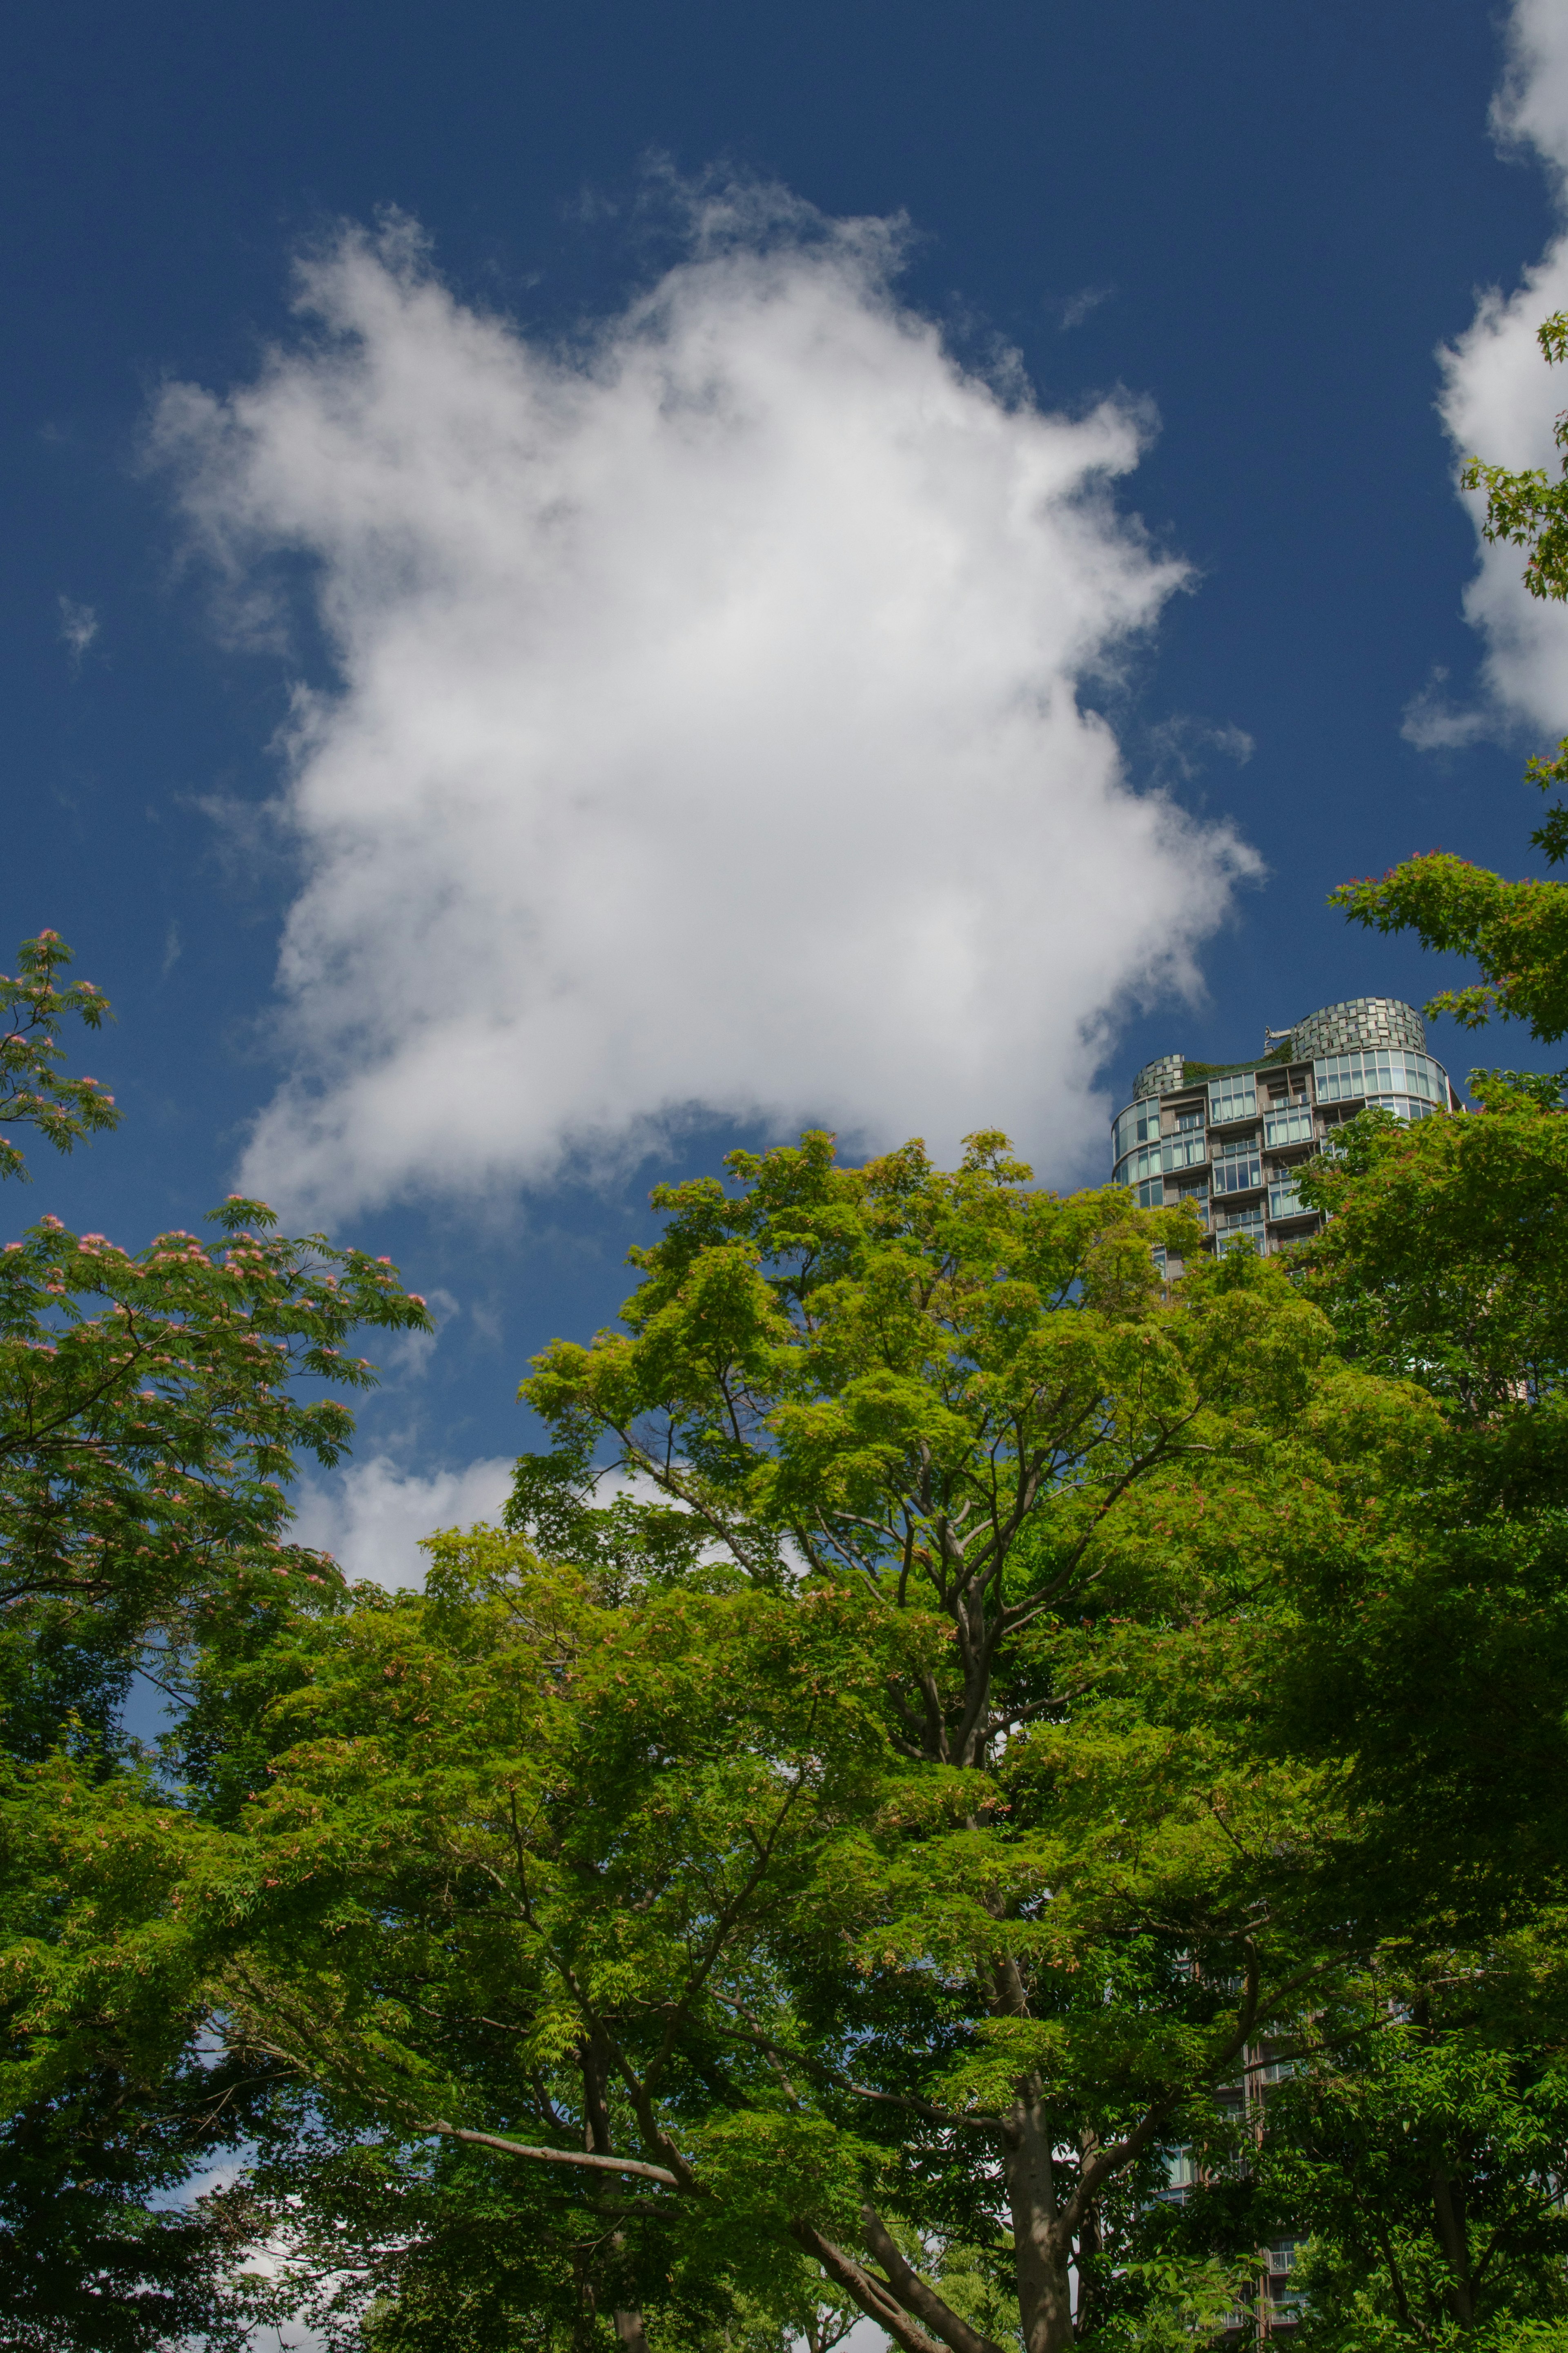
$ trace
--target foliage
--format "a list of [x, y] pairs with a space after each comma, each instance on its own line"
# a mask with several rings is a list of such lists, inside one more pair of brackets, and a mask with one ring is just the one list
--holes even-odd
[[311, 1237], [301, 1242], [275, 1238], [266, 1205], [235, 1197], [211, 1215], [224, 1240], [216, 1250], [177, 1231], [131, 1255], [94, 1233], [79, 1238], [50, 1215], [0, 1251], [0, 1596], [7, 1614], [0, 1636], [0, 1675], [11, 1696], [8, 1740], [14, 1753], [40, 1754], [68, 1711], [92, 1722], [104, 1738], [132, 1672], [139, 1666], [168, 1680], [214, 1609], [251, 1607], [275, 1578], [329, 1577], [331, 1565], [282, 1541], [290, 1510], [285, 1490], [301, 1450], [326, 1464], [340, 1460], [353, 1428], [348, 1409], [331, 1397], [302, 1401], [289, 1386], [296, 1377], [353, 1388], [374, 1383], [371, 1366], [342, 1345], [356, 1325], [427, 1329], [427, 1310], [400, 1289], [390, 1264]]
[[[244, 2343], [268, 2298], [240, 2261], [255, 2218], [237, 2190], [177, 2203], [195, 2169], [250, 2135], [270, 2098], [267, 2067], [231, 2064], [199, 2034], [203, 2013], [158, 1958], [179, 1900], [179, 1849], [152, 1863], [147, 1827], [183, 1820], [176, 1798], [119, 1732], [120, 1707], [138, 1671], [177, 1696], [199, 1646], [217, 1622], [260, 1641], [288, 1592], [337, 1582], [331, 1563], [285, 1541], [297, 1451], [338, 1461], [353, 1430], [348, 1410], [330, 1397], [297, 1398], [291, 1381], [364, 1388], [374, 1376], [343, 1347], [355, 1324], [427, 1328], [424, 1302], [403, 1293], [389, 1264], [310, 1239], [282, 1241], [265, 1206], [234, 1198], [216, 1214], [220, 1247], [169, 1233], [135, 1256], [47, 1216], [0, 1251], [0, 2313], [6, 2344], [129, 2352], [199, 2336], [213, 2346]], [[47, 931], [20, 949], [20, 977], [1, 983], [0, 1124], [29, 1124], [59, 1150], [119, 1116], [93, 1079], [66, 1080], [56, 1039], [67, 1013], [99, 1028], [110, 1008], [91, 984], [57, 985], [70, 951]], [[132, 1889], [154, 1927], [136, 1967], [79, 1952], [60, 1917], [63, 1863], [78, 1851], [75, 1825], [89, 1820], [110, 1910]], [[17, 1146], [0, 1139], [0, 1174], [24, 1174]]]
[[[1523, 578], [1529, 594], [1539, 598], [1561, 600], [1568, 596], [1568, 457], [1565, 453], [1556, 482], [1542, 469], [1515, 472], [1472, 457], [1462, 470], [1461, 482], [1465, 490], [1485, 489], [1488, 501], [1483, 533], [1489, 541], [1513, 544], [1529, 550]], [[1537, 332], [1543, 357], [1550, 365], [1568, 359], [1568, 315], [1558, 313], [1546, 320]], [[1558, 417], [1553, 435], [1559, 449], [1568, 454], [1568, 414]]]
[[1465, 1028], [1482, 1028], [1493, 1018], [1527, 1022], [1532, 1035], [1550, 1044], [1568, 1034], [1568, 885], [1550, 881], [1509, 881], [1449, 853], [1436, 850], [1410, 858], [1381, 878], [1347, 881], [1331, 893], [1330, 903], [1341, 907], [1353, 922], [1383, 933], [1413, 930], [1432, 951], [1464, 954], [1479, 964], [1482, 980], [1465, 987], [1439, 992], [1426, 1006], [1428, 1016], [1449, 1014]]
[[1369, 1113], [1346, 1129], [1343, 1154], [1318, 1163], [1302, 1191], [1331, 1213], [1327, 1228], [1302, 1254], [1304, 1286], [1333, 1323], [1346, 1357], [1428, 1392], [1443, 1409], [1424, 1454], [1391, 1482], [1360, 1575], [1327, 1556], [1307, 1588], [1291, 1675], [1275, 1684], [1290, 1753], [1342, 1757], [1390, 1877], [1389, 1907], [1402, 1910], [1407, 1935], [1441, 1915], [1479, 1938], [1558, 1896], [1567, 1820], [1559, 1810], [1568, 1664], [1568, 1495], [1564, 1421], [1568, 1349], [1568, 1262], [1563, 1238], [1568, 1198], [1568, 1122], [1520, 1090], [1501, 1090], [1483, 1114], [1404, 1123]]
[[[733, 1167], [741, 1186], [678, 1188], [620, 1337], [548, 1350], [531, 1389], [558, 1443], [521, 1470], [517, 1508], [543, 1548], [494, 1531], [439, 1538], [424, 1597], [293, 1586], [265, 1626], [238, 1613], [206, 1632], [187, 1746], [195, 1811], [59, 1757], [17, 1787], [28, 1836], [53, 1838], [52, 1942], [29, 1955], [18, 2014], [68, 2037], [110, 1970], [128, 2037], [146, 2002], [201, 2010], [229, 2048], [286, 2071], [325, 2137], [320, 2183], [384, 2168], [415, 2228], [370, 2200], [351, 2291], [385, 2344], [425, 2342], [464, 2246], [524, 2244], [484, 2219], [483, 2196], [531, 2200], [529, 2281], [491, 2252], [495, 2292], [575, 2330], [695, 2344], [690, 2313], [784, 2316], [829, 2282], [911, 2353], [1072, 2342], [1070, 2266], [1083, 2282], [1078, 2328], [1150, 2332], [1204, 2306], [1203, 2262], [1183, 2286], [1147, 2234], [1171, 2145], [1218, 2135], [1244, 2045], [1320, 2006], [1384, 1930], [1345, 1879], [1342, 1768], [1274, 1753], [1268, 1672], [1310, 1564], [1358, 1553], [1371, 1504], [1426, 1445], [1429, 1400], [1333, 1360], [1329, 1326], [1277, 1265], [1242, 1253], [1167, 1293], [1149, 1255], [1153, 1221], [1115, 1192], [1054, 1200], [987, 1137], [950, 1174], [914, 1148], [849, 1171], [816, 1138]], [[595, 1454], [607, 1433], [639, 1484], [602, 1504]], [[479, 2159], [527, 2186], [479, 2193]]]
[[195, 2164], [236, 2145], [247, 2106], [231, 2068], [209, 2068], [185, 2057], [152, 2082], [140, 2082], [101, 2063], [10, 2115], [0, 2138], [0, 2335], [6, 2347], [45, 2353], [151, 2353], [198, 2335], [212, 2348], [245, 2347], [272, 2300], [246, 2263], [255, 2216], [244, 2199], [217, 2196], [160, 2206], [185, 2188]]
[[[1568, 1916], [1561, 1744], [1568, 1683], [1568, 1495], [1563, 1494], [1568, 1134], [1553, 1082], [1479, 1075], [1483, 1116], [1404, 1124], [1365, 1113], [1302, 1181], [1330, 1222], [1295, 1261], [1202, 1258], [1184, 1213], [1141, 1213], [1125, 1191], [1043, 1195], [994, 1134], [943, 1172], [916, 1145], [848, 1169], [821, 1135], [655, 1196], [667, 1219], [616, 1332], [548, 1348], [524, 1388], [552, 1443], [520, 1463], [506, 1528], [437, 1535], [422, 1594], [353, 1588], [286, 1536], [295, 1457], [339, 1460], [352, 1428], [343, 1404], [293, 1382], [363, 1385], [351, 1329], [428, 1324], [385, 1261], [276, 1233], [259, 1203], [226, 1204], [215, 1247], [171, 1234], [135, 1258], [46, 1218], [0, 1254], [0, 1508], [8, 1584], [0, 1631], [0, 2335], [21, 2345], [233, 2344], [263, 2315], [302, 2316], [334, 2353], [826, 2353], [865, 2314], [907, 2353], [1157, 2348], [1232, 2341], [1268, 2240], [1308, 2235], [1306, 2348], [1564, 2346]], [[151, 1665], [184, 1707], [157, 1759], [116, 1733], [126, 1677]], [[226, 2149], [245, 2177], [195, 2205], [180, 2193]], [[1201, 2176], [1185, 2206], [1161, 2197], [1177, 2149]], [[1193, 1270], [1167, 1286], [1150, 1246], [1165, 1241]]]
[[1532, 1479], [1537, 1492], [1568, 1499], [1558, 1482], [1568, 1365], [1568, 1123], [1539, 1089], [1480, 1079], [1485, 1115], [1402, 1122], [1382, 1110], [1366, 1113], [1341, 1131], [1338, 1150], [1310, 1164], [1300, 1181], [1303, 1198], [1327, 1213], [1328, 1225], [1302, 1255], [1311, 1270], [1308, 1293], [1328, 1313], [1343, 1349], [1379, 1373], [1418, 1383], [1444, 1401], [1465, 1433], [1486, 1433], [1487, 1459]]
[[[90, 1077], [68, 1079], [60, 1074], [64, 1055], [57, 1043], [63, 1016], [77, 1016], [92, 1030], [112, 1017], [108, 998], [89, 981], [59, 987], [55, 976], [73, 961], [71, 950], [52, 930], [46, 930], [18, 947], [16, 977], [0, 976], [0, 1129], [30, 1124], [55, 1148], [67, 1152], [93, 1133], [112, 1129], [121, 1118], [113, 1099]], [[27, 1176], [22, 1150], [10, 1135], [0, 1133], [0, 1177]]]
[[1392, 2017], [1372, 2018], [1363, 2041], [1331, 2053], [1276, 2091], [1270, 2109], [1267, 2161], [1277, 2194], [1288, 2200], [1312, 2243], [1300, 2274], [1311, 2306], [1301, 2340], [1306, 2347], [1418, 2346], [1487, 2339], [1531, 2323], [1568, 2337], [1568, 2222], [1558, 2189], [1568, 2131], [1568, 2083], [1560, 2054], [1488, 2031], [1482, 1971], [1415, 1989]]

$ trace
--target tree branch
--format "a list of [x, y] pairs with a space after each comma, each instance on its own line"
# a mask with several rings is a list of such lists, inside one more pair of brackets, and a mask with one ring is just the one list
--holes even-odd
[[436, 2118], [427, 2129], [463, 2144], [484, 2147], [525, 2158], [551, 2164], [639, 2177], [676, 2189], [688, 2189], [691, 2194], [710, 2194], [692, 2184], [683, 2183], [674, 2172], [644, 2161], [583, 2151], [571, 2151], [518, 2142], [506, 2137], [455, 2126]]
[[927, 2284], [906, 2261], [877, 2212], [868, 2204], [861, 2209], [868, 2246], [886, 2271], [893, 2292], [904, 2306], [937, 2334], [954, 2353], [1003, 2353], [997, 2343], [969, 2326]]
[[869, 2317], [873, 2318], [905, 2353], [942, 2353], [940, 2345], [908, 2315], [887, 2284], [876, 2278], [803, 2218], [795, 2218], [788, 2226], [793, 2238]]

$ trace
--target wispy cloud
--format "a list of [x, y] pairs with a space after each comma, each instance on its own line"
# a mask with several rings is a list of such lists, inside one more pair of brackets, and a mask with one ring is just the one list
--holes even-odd
[[59, 617], [59, 635], [70, 652], [73, 662], [79, 662], [99, 634], [99, 619], [93, 607], [61, 593], [58, 599]]
[[1110, 284], [1086, 286], [1056, 304], [1059, 326], [1066, 332], [1079, 326], [1098, 308], [1113, 298], [1117, 290]]
[[1095, 1068], [1127, 1007], [1195, 985], [1194, 954], [1256, 861], [1231, 832], [1128, 787], [1111, 732], [1078, 701], [1079, 681], [1113, 674], [1188, 575], [1112, 503], [1150, 429], [1146, 414], [1118, 399], [1067, 419], [963, 369], [897, 293], [898, 224], [826, 220], [784, 193], [741, 188], [691, 207], [688, 259], [570, 353], [455, 301], [407, 224], [342, 237], [300, 270], [301, 337], [232, 393], [170, 388], [154, 429], [190, 526], [262, 630], [284, 628], [280, 592], [306, 554], [338, 681], [297, 699], [284, 807], [306, 873], [288, 922], [280, 974], [292, 1072], [257, 1125], [244, 1181], [314, 1214], [392, 1197], [549, 1182], [574, 1155], [603, 1166], [666, 1144], [698, 1109], [785, 1129], [819, 1119], [876, 1144], [921, 1131], [944, 1153], [971, 1127], [1004, 1123], [1060, 1171], [1099, 1145]]
[[1236, 723], [1217, 723], [1187, 713], [1176, 713], [1151, 726], [1147, 732], [1155, 777], [1161, 784], [1191, 783], [1206, 769], [1215, 755], [1243, 767], [1256, 750], [1255, 739]]
[[1427, 682], [1404, 707], [1400, 734], [1420, 751], [1458, 748], [1498, 732], [1498, 715], [1484, 709], [1455, 704], [1443, 691], [1449, 673], [1444, 665], [1434, 665]]

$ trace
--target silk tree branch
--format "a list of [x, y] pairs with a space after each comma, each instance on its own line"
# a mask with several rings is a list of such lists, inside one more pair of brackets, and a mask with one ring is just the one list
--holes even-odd
[[[837, 2070], [806, 2053], [790, 2049], [753, 2029], [713, 2027], [709, 2030], [727, 2040], [736, 2040], [751, 2045], [771, 2057], [790, 2064], [853, 2096], [875, 2103], [896, 2106], [942, 2126], [994, 2133], [1001, 2129], [1001, 2119], [985, 2113], [965, 2114], [945, 2110], [912, 2096], [882, 2092], [859, 2084]], [[715, 1997], [742, 2016], [746, 2015], [730, 1997]]]
[[594, 2171], [631, 2175], [700, 2197], [712, 2194], [692, 2178], [683, 2181], [668, 2168], [640, 2160], [584, 2151], [573, 2151], [518, 2142], [503, 2137], [456, 2126], [441, 2119], [434, 2119], [426, 2129], [462, 2144], [487, 2147], [526, 2159]]

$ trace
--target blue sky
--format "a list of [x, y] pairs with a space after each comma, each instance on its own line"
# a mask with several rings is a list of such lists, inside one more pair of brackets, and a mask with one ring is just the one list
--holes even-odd
[[[446, 1315], [436, 1348], [404, 1357], [365, 1418], [359, 1482], [316, 1495], [310, 1526], [360, 1567], [405, 1558], [413, 1524], [483, 1507], [527, 1430], [513, 1393], [531, 1350], [613, 1314], [651, 1181], [811, 1116], [879, 1141], [996, 1121], [1026, 1137], [1043, 1176], [1068, 1184], [1100, 1174], [1105, 1112], [1151, 1052], [1228, 1056], [1321, 1003], [1363, 991], [1424, 997], [1446, 977], [1406, 944], [1352, 934], [1322, 904], [1333, 883], [1437, 843], [1514, 873], [1531, 871], [1522, 759], [1568, 727], [1568, 614], [1525, 609], [1508, 563], [1485, 566], [1453, 473], [1459, 443], [1519, 462], [1545, 448], [1558, 392], [1529, 345], [1534, 320], [1568, 301], [1561, 196], [1568, 144], [1568, 5], [1522, 0], [1511, 16], [1442, 0], [1267, 12], [1238, 5], [873, 5], [114, 9], [66, 4], [11, 19], [0, 164], [7, 201], [0, 611], [7, 705], [3, 937], [56, 926], [121, 1017], [84, 1058], [126, 1110], [120, 1134], [8, 1198], [14, 1224], [47, 1208], [129, 1243], [189, 1225], [248, 1167], [300, 1218], [395, 1257]], [[1434, 1047], [1461, 1072], [1484, 1050], [1437, 1029]]]

